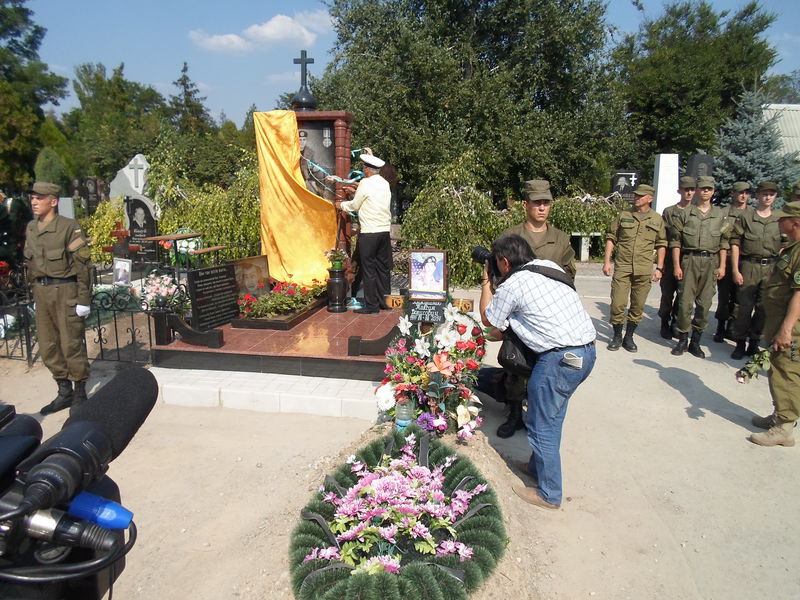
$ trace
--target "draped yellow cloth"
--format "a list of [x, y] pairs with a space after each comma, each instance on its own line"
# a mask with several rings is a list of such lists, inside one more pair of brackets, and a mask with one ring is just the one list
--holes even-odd
[[308, 284], [315, 278], [323, 282], [328, 276], [327, 268], [329, 264], [323, 252], [335, 246], [336, 234], [336, 211], [332, 204], [306, 189], [300, 167], [300, 154], [297, 121], [294, 111], [277, 110], [253, 113], [258, 157], [261, 211], [261, 237], [262, 253], [268, 255], [270, 275], [276, 279]]

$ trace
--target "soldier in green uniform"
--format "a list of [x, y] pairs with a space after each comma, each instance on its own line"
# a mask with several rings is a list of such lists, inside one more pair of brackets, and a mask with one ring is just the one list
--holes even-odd
[[[609, 350], [615, 351], [622, 347], [630, 352], [637, 352], [638, 348], [633, 340], [634, 332], [642, 319], [644, 305], [653, 281], [658, 281], [663, 274], [665, 251], [667, 244], [665, 225], [661, 216], [651, 208], [655, 189], [648, 185], [639, 185], [634, 191], [633, 210], [624, 210], [610, 223], [607, 229], [603, 273], [607, 276], [613, 275], [611, 290], [610, 319], [613, 329], [613, 337], [607, 346]], [[626, 307], [630, 298], [624, 340], [622, 334]], [[655, 251], [657, 268], [653, 271], [654, 253]], [[613, 268], [611, 257], [616, 247]]]
[[[661, 299], [658, 314], [661, 320], [660, 334], [663, 339], [672, 340], [674, 322], [677, 314], [678, 296], [678, 282], [675, 278], [671, 252], [667, 251], [665, 257], [662, 275], [660, 281]], [[680, 178], [680, 182], [678, 192], [680, 196], [679, 202], [664, 209], [662, 215], [667, 231], [671, 228], [678, 212], [684, 210], [692, 204], [696, 189], [696, 177], [685, 176]]]
[[774, 407], [773, 413], [766, 417], [755, 416], [752, 420], [752, 424], [768, 431], [752, 434], [749, 439], [754, 443], [763, 446], [794, 446], [793, 430], [800, 413], [800, 199], [786, 204], [782, 210], [775, 211], [774, 216], [778, 217], [780, 232], [790, 240], [788, 246], [781, 251], [779, 259], [764, 291], [764, 306], [766, 317], [764, 338], [770, 349], [769, 387]]
[[[713, 338], [716, 343], [723, 343], [726, 337], [732, 338], [732, 328], [735, 317], [736, 296], [737, 290], [732, 278], [732, 266], [730, 252], [727, 258], [725, 276], [717, 282], [717, 308], [715, 315], [717, 322], [717, 328]], [[751, 187], [749, 183], [740, 181], [733, 183], [731, 197], [731, 204], [722, 210], [728, 220], [728, 226], [731, 231], [737, 219], [748, 207]]]
[[31, 189], [31, 202], [34, 218], [27, 226], [24, 252], [29, 282], [32, 286], [40, 351], [43, 360], [58, 384], [58, 394], [52, 402], [41, 409], [41, 414], [46, 415], [87, 400], [85, 386], [90, 373], [85, 341], [84, 317], [90, 312], [90, 251], [81, 228], [75, 220], [57, 215], [59, 185], [37, 181]]
[[[524, 183], [524, 204], [526, 215], [526, 221], [503, 231], [501, 235], [515, 234], [524, 238], [533, 250], [536, 258], [553, 261], [560, 266], [574, 279], [576, 273], [575, 254], [568, 235], [547, 222], [553, 198], [548, 180], [529, 180]], [[503, 380], [509, 412], [508, 420], [500, 425], [497, 431], [498, 437], [505, 438], [511, 437], [517, 430], [526, 428], [522, 416], [522, 405], [527, 393], [527, 379], [505, 371]]]
[[752, 355], [759, 351], [758, 343], [762, 333], [765, 315], [762, 305], [763, 290], [772, 273], [782, 245], [777, 216], [772, 213], [772, 207], [777, 195], [777, 187], [775, 183], [766, 181], [759, 184], [757, 191], [758, 205], [754, 208], [749, 208], [742, 213], [735, 223], [729, 240], [734, 283], [738, 286], [736, 293], [736, 317], [733, 327], [733, 336], [736, 341], [736, 347], [730, 357], [738, 361], [746, 355]]
[[[700, 339], [707, 325], [708, 312], [715, 292], [715, 282], [724, 276], [728, 246], [727, 237], [728, 222], [721, 208], [712, 205], [711, 201], [715, 190], [714, 177], [701, 175], [698, 179], [699, 195], [695, 204], [678, 215], [671, 229], [669, 246], [673, 254], [674, 274], [679, 283], [679, 301], [677, 321], [678, 341], [671, 353], [676, 356], [682, 355], [686, 350], [698, 358], [704, 358], [705, 354], [700, 346]], [[686, 346], [691, 327], [691, 342]]]

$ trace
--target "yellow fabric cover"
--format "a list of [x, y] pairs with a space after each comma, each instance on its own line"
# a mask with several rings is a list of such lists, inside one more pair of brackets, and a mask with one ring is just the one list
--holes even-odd
[[268, 255], [270, 276], [278, 280], [309, 284], [313, 278], [323, 281], [327, 279], [329, 263], [323, 252], [334, 247], [336, 238], [336, 211], [331, 203], [307, 190], [301, 173], [298, 129], [295, 111], [276, 110], [268, 112], [255, 112], [254, 119], [259, 169], [261, 212], [261, 237], [262, 253]]

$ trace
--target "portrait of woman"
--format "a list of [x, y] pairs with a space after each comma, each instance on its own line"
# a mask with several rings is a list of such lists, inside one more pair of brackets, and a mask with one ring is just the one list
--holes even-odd
[[410, 288], [413, 293], [425, 292], [424, 296], [431, 294], [438, 296], [446, 293], [445, 277], [445, 251], [412, 251], [410, 263]]

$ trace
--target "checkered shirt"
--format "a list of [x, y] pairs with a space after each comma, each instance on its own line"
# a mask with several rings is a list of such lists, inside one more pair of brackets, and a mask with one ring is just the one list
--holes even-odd
[[[486, 309], [486, 316], [493, 326], [503, 330], [510, 325], [523, 342], [534, 351], [540, 353], [557, 348], [587, 345], [595, 339], [596, 331], [588, 314], [584, 308], [577, 293], [564, 284], [543, 275], [527, 271], [519, 271], [501, 284]], [[563, 270], [552, 261], [536, 259], [528, 263]]]

